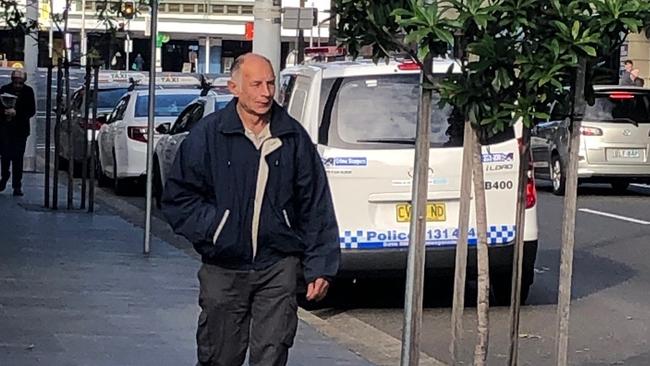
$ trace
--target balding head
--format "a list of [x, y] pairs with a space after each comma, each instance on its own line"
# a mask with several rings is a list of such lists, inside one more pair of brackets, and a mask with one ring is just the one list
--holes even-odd
[[269, 111], [273, 103], [273, 99], [275, 92], [275, 75], [271, 63], [266, 57], [252, 53], [247, 53], [237, 58], [231, 68], [231, 79], [228, 83], [229, 89], [234, 96], [238, 98], [239, 105], [248, 113], [258, 116], [266, 115]]

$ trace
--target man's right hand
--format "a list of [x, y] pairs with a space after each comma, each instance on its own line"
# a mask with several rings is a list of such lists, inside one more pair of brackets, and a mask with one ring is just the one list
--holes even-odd
[[16, 114], [16, 110], [12, 108], [8, 108], [10, 109], [5, 109], [5, 115], [10, 117], [14, 117]]

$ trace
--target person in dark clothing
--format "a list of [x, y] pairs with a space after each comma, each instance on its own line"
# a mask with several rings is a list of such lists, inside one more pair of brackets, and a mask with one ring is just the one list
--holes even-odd
[[144, 60], [142, 56], [138, 53], [134, 61], [134, 63], [136, 66], [136, 71], [143, 71], [144, 67]]
[[22, 187], [23, 163], [27, 137], [30, 135], [30, 119], [35, 115], [36, 111], [34, 92], [30, 86], [25, 85], [26, 78], [26, 73], [21, 70], [14, 70], [11, 75], [12, 83], [0, 87], [0, 94], [6, 94], [16, 96], [15, 104], [13, 107], [4, 105], [4, 103], [0, 103], [0, 147], [1, 165], [0, 192], [5, 190], [10, 176], [12, 176], [12, 186], [14, 196], [23, 196]]
[[196, 251], [201, 254], [203, 264], [198, 274], [200, 285], [199, 304], [202, 310], [198, 320], [197, 341], [199, 366], [241, 366], [250, 347], [250, 366], [286, 366], [289, 349], [293, 344], [297, 326], [297, 294], [300, 290], [298, 283], [306, 283], [306, 298], [310, 301], [320, 301], [326, 296], [330, 283], [337, 274], [340, 261], [339, 233], [328, 182], [321, 159], [307, 131], [273, 100], [275, 89], [275, 75], [270, 62], [264, 57], [254, 54], [247, 54], [234, 61], [228, 86], [235, 97], [224, 109], [207, 116], [195, 126], [180, 148], [165, 185], [162, 200], [162, 211], [174, 230], [192, 242]]

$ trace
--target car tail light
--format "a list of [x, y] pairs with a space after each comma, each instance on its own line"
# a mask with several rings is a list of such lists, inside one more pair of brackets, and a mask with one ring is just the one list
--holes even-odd
[[[532, 156], [532, 152], [530, 150], [528, 160], [528, 167], [526, 179], [527, 179], [526, 186], [526, 209], [529, 209], [535, 206], [537, 201], [537, 194], [534, 176], [534, 166]], [[521, 152], [524, 148], [522, 138], [517, 139], [520, 150]]]
[[406, 60], [402, 62], [397, 66], [399, 70], [405, 71], [420, 70], [420, 66], [415, 62], [411, 60]]
[[581, 127], [580, 129], [581, 135], [586, 136], [601, 136], [603, 135], [603, 131], [601, 129], [592, 127]]
[[634, 94], [627, 92], [614, 91], [609, 94], [609, 98], [611, 99], [622, 100], [629, 99], [633, 99], [635, 98]]
[[141, 142], [147, 142], [147, 134], [148, 128], [146, 127], [128, 127], [127, 131], [128, 133], [128, 137], [133, 140]]
[[[89, 130], [93, 129], [98, 130], [101, 128], [102, 124], [102, 123], [97, 120], [91, 119], [89, 119], [88, 122], [88, 126], [87, 126]], [[82, 119], [81, 121], [80, 119], [79, 124], [81, 128], [85, 128], [85, 123]]]

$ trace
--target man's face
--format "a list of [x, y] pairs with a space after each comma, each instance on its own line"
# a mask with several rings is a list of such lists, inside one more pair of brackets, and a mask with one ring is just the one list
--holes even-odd
[[625, 63], [625, 66], [624, 67], [627, 72], [631, 72], [632, 70], [633, 65], [629, 63]]
[[243, 63], [238, 71], [239, 75], [229, 82], [229, 88], [234, 95], [239, 98], [238, 102], [245, 111], [254, 115], [261, 116], [266, 115], [272, 107], [275, 90], [275, 77], [273, 69], [264, 59], [256, 57], [249, 57]]
[[23, 79], [18, 77], [14, 77], [13, 79], [12, 77], [12, 84], [14, 88], [19, 90], [23, 88], [24, 84], [24, 80]]

